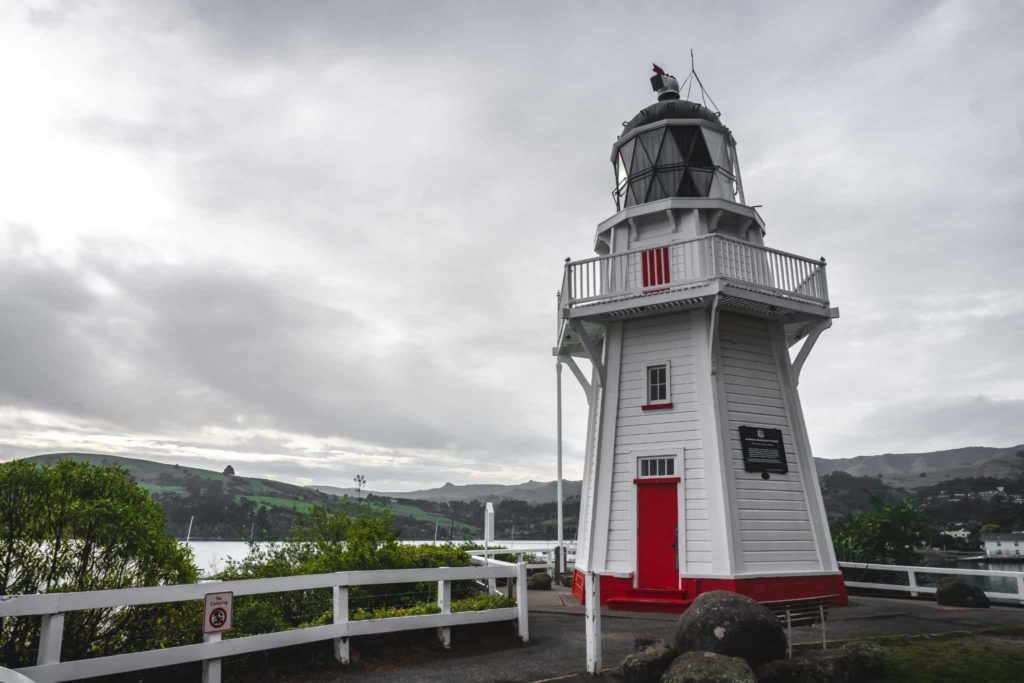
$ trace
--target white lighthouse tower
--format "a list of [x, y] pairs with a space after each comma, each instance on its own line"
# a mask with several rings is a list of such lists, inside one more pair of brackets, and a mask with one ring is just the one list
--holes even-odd
[[[819, 335], [838, 314], [828, 299], [824, 259], [811, 259], [765, 247], [765, 226], [756, 209], [745, 203], [734, 135], [707, 106], [680, 99], [678, 81], [656, 67], [652, 82], [659, 99], [630, 119], [613, 145], [616, 213], [596, 227], [595, 258], [567, 262], [559, 298], [559, 325], [554, 354], [573, 371], [588, 396], [589, 419], [573, 591], [580, 599], [619, 608], [682, 611], [700, 592], [721, 589], [742, 593], [760, 601], [830, 596], [842, 604], [847, 596], [834, 554], [797, 389], [801, 370]], [[575, 359], [590, 360], [594, 372], [587, 378]]]

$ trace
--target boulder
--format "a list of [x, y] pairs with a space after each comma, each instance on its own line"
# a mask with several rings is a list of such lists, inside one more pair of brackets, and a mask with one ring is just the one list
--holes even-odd
[[622, 677], [625, 683], [658, 683], [664, 673], [675, 658], [675, 653], [664, 640], [637, 639], [634, 653], [626, 656], [622, 662], [621, 667]]
[[936, 598], [939, 605], [966, 607], [986, 608], [990, 607], [990, 601], [982, 589], [968, 583], [961, 578], [953, 577], [941, 579], [937, 586]]
[[698, 596], [679, 619], [676, 629], [674, 647], [677, 652], [706, 651], [743, 659], [752, 667], [786, 657], [787, 643], [785, 632], [780, 622], [772, 612], [749, 597], [726, 591], [709, 591]]
[[660, 679], [660, 683], [757, 683], [757, 679], [748, 664], [742, 658], [732, 657], [705, 651], [693, 651], [684, 653], [675, 659]]
[[552, 581], [551, 576], [545, 572], [538, 572], [536, 573], [530, 574], [527, 580], [527, 586], [529, 590], [551, 590]]
[[792, 659], [781, 659], [764, 664], [756, 668], [756, 675], [759, 683], [859, 683], [880, 679], [884, 673], [884, 650], [879, 644], [868, 641], [858, 641], [845, 645], [842, 649], [824, 650], [813, 650]]

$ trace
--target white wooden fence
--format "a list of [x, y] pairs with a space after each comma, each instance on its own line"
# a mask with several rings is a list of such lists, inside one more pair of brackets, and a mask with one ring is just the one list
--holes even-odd
[[1016, 592], [995, 591], [982, 588], [990, 599], [1012, 601], [1024, 604], [1024, 572], [954, 568], [839, 562], [841, 569], [890, 572], [906, 576], [907, 583], [886, 583], [845, 579], [846, 587], [909, 593], [912, 598], [924, 594], [934, 594], [937, 590], [935, 586], [921, 585], [920, 577], [931, 575], [955, 575], [971, 577], [983, 577], [990, 581], [1000, 581], [1006, 584], [1015, 586]]
[[504, 549], [500, 548], [488, 549], [472, 549], [466, 551], [476, 564], [483, 564], [483, 558], [488, 558], [490, 563], [495, 563], [494, 557], [500, 555], [515, 555], [518, 562], [523, 562], [525, 556], [529, 555], [542, 557], [544, 562], [526, 563], [527, 570], [542, 569], [551, 572], [554, 567], [555, 549], [547, 547], [538, 547], [536, 548], [524, 548]]
[[[527, 585], [527, 565], [522, 562], [514, 564], [491, 560], [487, 566], [447, 568], [341, 572], [325, 574], [82, 592], [0, 596], [0, 618], [40, 616], [42, 625], [37, 665], [14, 671], [36, 683], [66, 681], [201, 661], [204, 666], [204, 683], [219, 683], [221, 658], [277, 648], [333, 639], [336, 659], [344, 663], [349, 662], [349, 637], [431, 628], [436, 628], [442, 645], [450, 647], [452, 626], [511, 620], [518, 620], [518, 636], [526, 643], [529, 639]], [[60, 661], [64, 614], [71, 611], [202, 600], [206, 593], [231, 591], [237, 596], [277, 593], [321, 588], [333, 588], [333, 624], [221, 640], [218, 633], [207, 637], [205, 642], [162, 649], [64, 662]], [[352, 621], [349, 614], [348, 591], [353, 586], [418, 583], [438, 581], [438, 614], [421, 615]], [[517, 606], [477, 611], [451, 612], [451, 585], [453, 581], [493, 580], [500, 578], [515, 582]], [[7, 678], [13, 673], [0, 667], [0, 683], [24, 683], [23, 678]]]

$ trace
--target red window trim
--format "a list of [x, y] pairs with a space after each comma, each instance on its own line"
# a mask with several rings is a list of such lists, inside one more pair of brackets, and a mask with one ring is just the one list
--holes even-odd
[[670, 402], [666, 403], [646, 404], [641, 406], [641, 410], [646, 411], [654, 410], [671, 409], [674, 405]]
[[679, 482], [682, 478], [678, 477], [653, 477], [635, 478], [633, 481], [634, 484], [639, 485], [670, 484]]

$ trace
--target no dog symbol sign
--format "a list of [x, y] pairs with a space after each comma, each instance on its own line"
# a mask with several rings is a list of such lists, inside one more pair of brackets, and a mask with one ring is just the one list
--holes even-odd
[[204, 633], [218, 633], [230, 630], [232, 625], [233, 592], [207, 593], [205, 597], [204, 624]]

